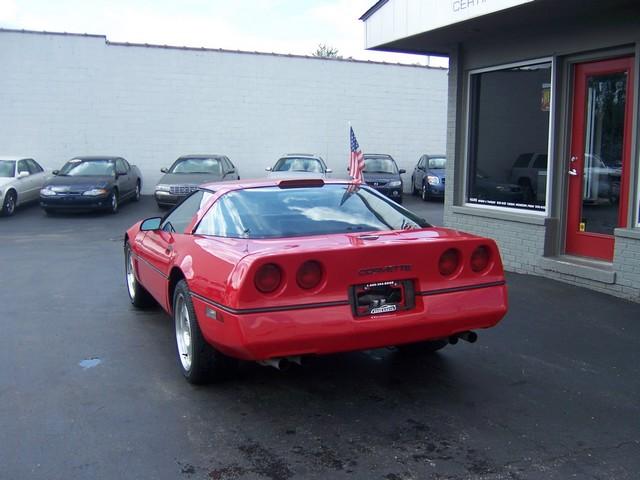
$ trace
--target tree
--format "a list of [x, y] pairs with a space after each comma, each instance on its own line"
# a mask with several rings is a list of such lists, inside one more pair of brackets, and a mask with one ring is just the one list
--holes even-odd
[[317, 49], [311, 54], [316, 57], [331, 58], [342, 58], [342, 56], [338, 55], [339, 52], [337, 48], [332, 47], [325, 44], [319, 44]]

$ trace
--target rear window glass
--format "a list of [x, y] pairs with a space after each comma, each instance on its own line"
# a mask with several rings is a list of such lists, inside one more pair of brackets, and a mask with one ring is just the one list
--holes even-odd
[[374, 231], [413, 229], [429, 226], [425, 221], [367, 187], [350, 187], [346, 185], [335, 184], [318, 187], [282, 189], [278, 187], [254, 188], [229, 192], [218, 199], [205, 215], [196, 230], [195, 234], [240, 238], [274, 238]]

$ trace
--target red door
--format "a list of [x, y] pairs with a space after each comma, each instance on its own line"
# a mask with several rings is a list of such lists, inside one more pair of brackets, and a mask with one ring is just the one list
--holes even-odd
[[625, 227], [627, 222], [633, 93], [633, 56], [609, 60], [579, 64], [575, 66], [573, 109], [572, 120], [571, 155], [568, 174], [569, 186], [566, 242], [565, 253], [611, 261], [614, 253], [614, 241], [613, 230], [618, 227]]

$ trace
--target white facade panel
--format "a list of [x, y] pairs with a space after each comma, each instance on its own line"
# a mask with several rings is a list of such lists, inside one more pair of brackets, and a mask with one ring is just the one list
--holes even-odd
[[399, 39], [426, 32], [481, 16], [528, 3], [536, 0], [389, 0], [365, 20], [365, 28], [366, 48], [373, 48]]
[[3, 153], [30, 154], [49, 169], [57, 168], [74, 155], [108, 154], [121, 155], [140, 167], [144, 177], [144, 191], [148, 194], [160, 176], [160, 168], [171, 164], [176, 157], [190, 153], [220, 153], [228, 155], [240, 170], [242, 178], [261, 177], [278, 156], [287, 152], [320, 153], [339, 178], [345, 176], [349, 151], [348, 122], [352, 124], [363, 152], [389, 153], [410, 173], [420, 154], [445, 150], [446, 126], [447, 72], [441, 69], [285, 56], [108, 44], [103, 37], [0, 31], [0, 61], [3, 73], [0, 77], [0, 143]]

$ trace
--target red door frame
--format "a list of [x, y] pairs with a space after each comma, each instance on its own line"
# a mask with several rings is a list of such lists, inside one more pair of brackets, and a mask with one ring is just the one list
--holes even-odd
[[578, 175], [569, 176], [569, 185], [565, 253], [612, 261], [614, 253], [614, 237], [609, 235], [579, 231], [580, 220], [583, 198], [583, 182], [585, 139], [585, 119], [587, 76], [604, 75], [624, 71], [628, 71], [625, 111], [625, 121], [623, 137], [623, 151], [620, 193], [618, 211], [618, 227], [626, 227], [628, 219], [629, 177], [630, 168], [633, 101], [634, 77], [633, 73], [634, 56], [608, 60], [576, 64], [574, 71], [573, 108], [571, 131], [571, 157], [578, 159], [567, 168], [576, 168]]

